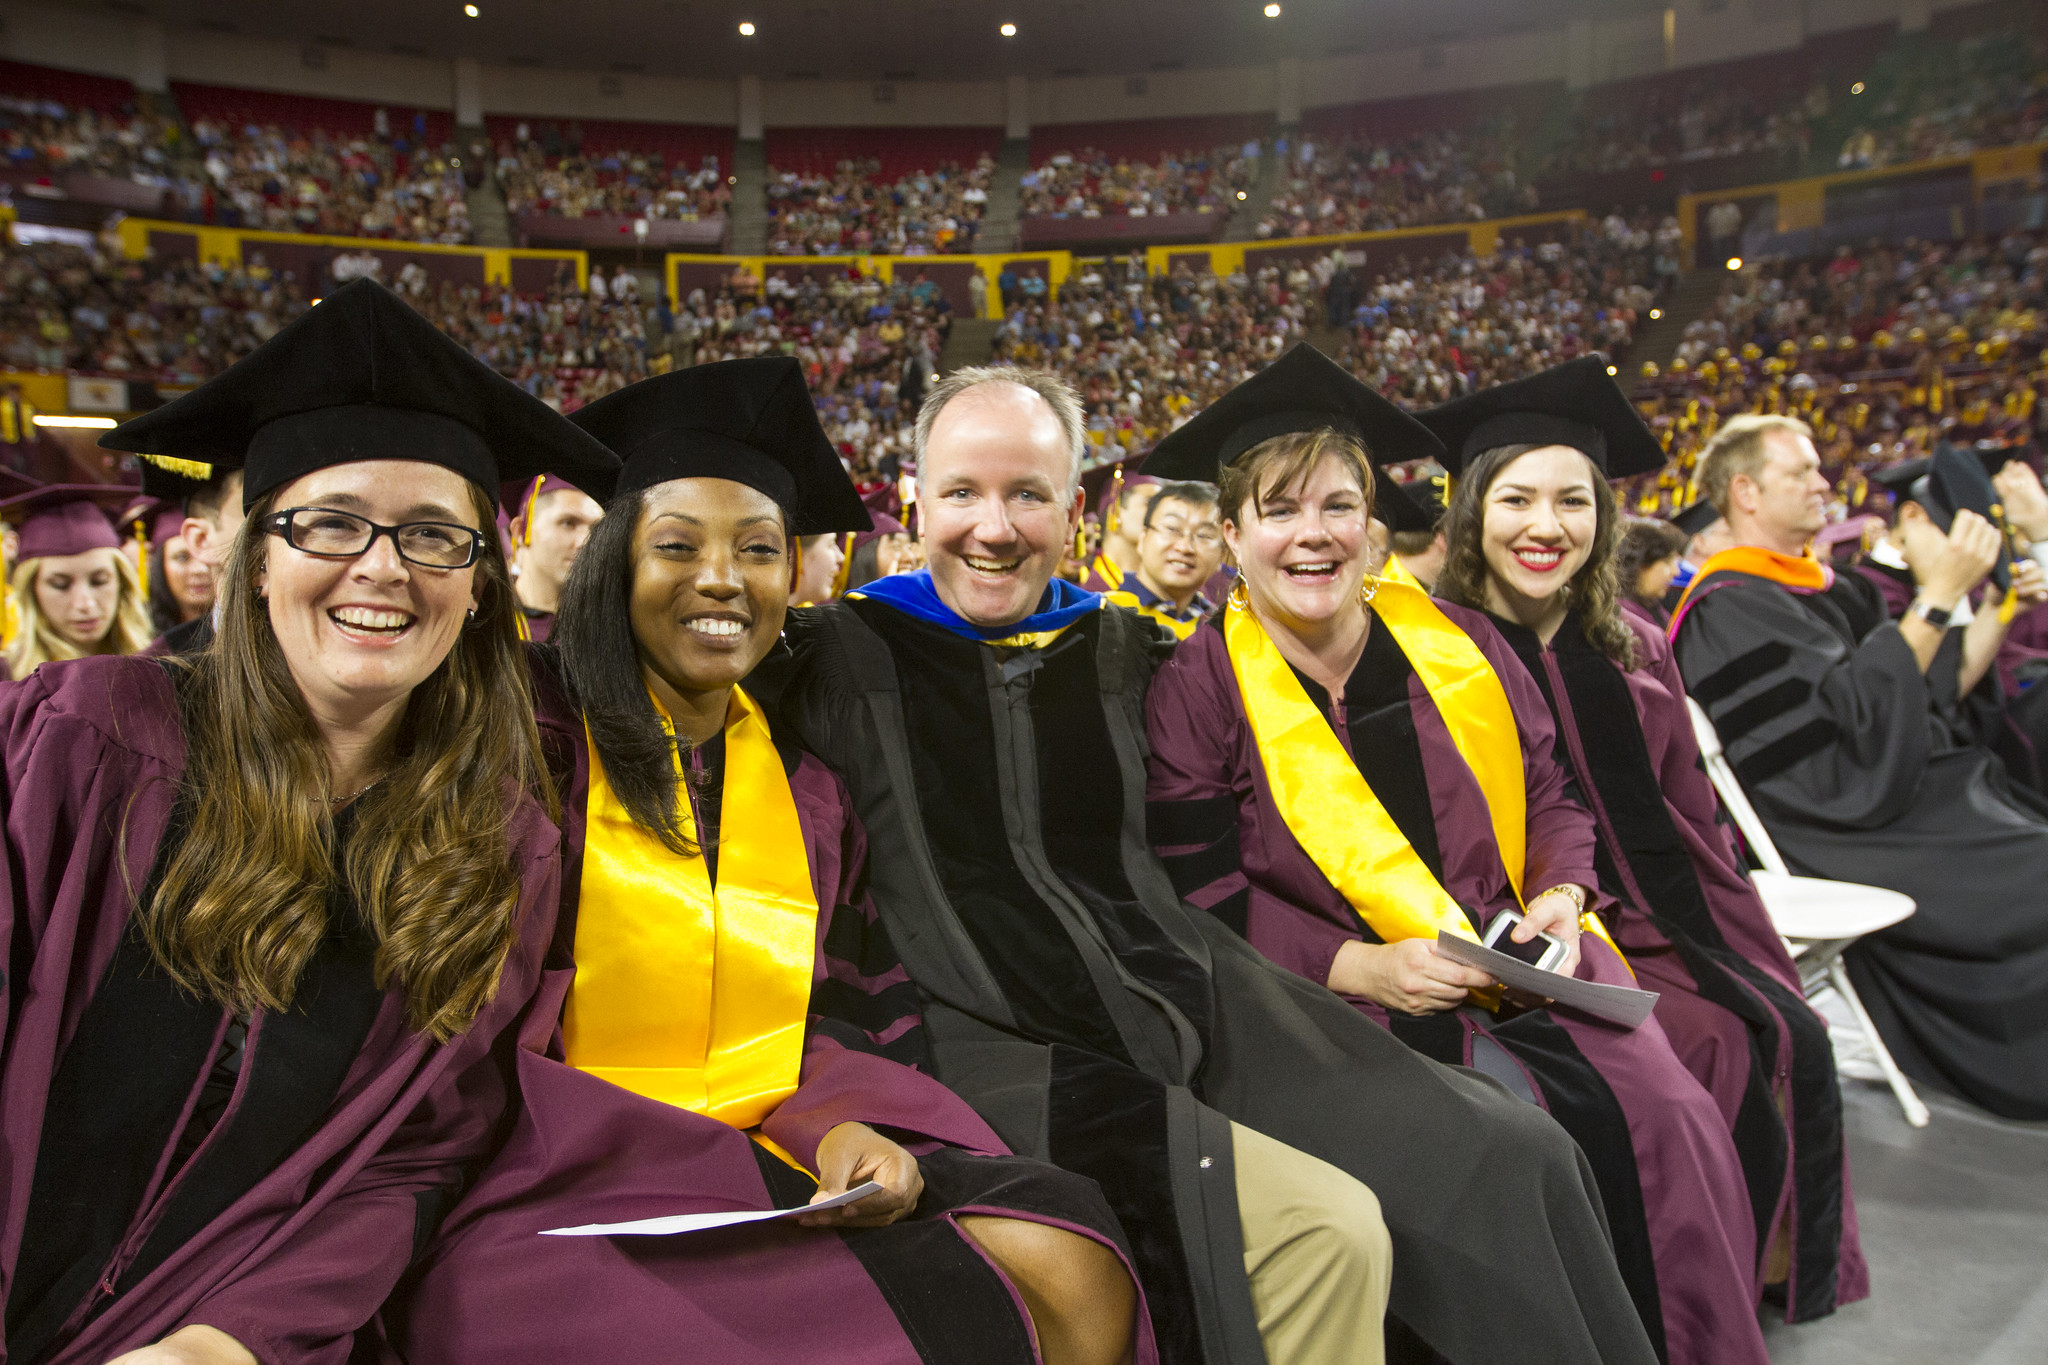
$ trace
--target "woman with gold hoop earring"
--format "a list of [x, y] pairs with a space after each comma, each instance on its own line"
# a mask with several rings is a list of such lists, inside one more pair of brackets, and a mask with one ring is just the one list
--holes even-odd
[[1184, 642], [1157, 674], [1148, 701], [1150, 828], [1182, 898], [1220, 913], [1268, 958], [1334, 991], [1428, 1057], [1481, 1070], [1550, 1113], [1586, 1151], [1602, 1193], [1619, 1265], [1646, 1332], [1673, 1365], [1767, 1360], [1754, 1314], [1755, 1228], [1741, 1166], [1715, 1100], [1682, 1064], [1655, 1018], [1630, 1029], [1533, 999], [1504, 1000], [1494, 978], [1435, 952], [1439, 934], [1479, 941], [1508, 912], [1521, 916], [1504, 948], [1548, 935], [1563, 948], [1556, 971], [1614, 985], [1633, 985], [1633, 974], [1597, 917], [1596, 829], [1554, 754], [1555, 730], [1541, 690], [1483, 614], [1433, 600], [1391, 560], [1367, 604], [1368, 534], [1376, 493], [1390, 525], [1405, 520], [1406, 501], [1374, 465], [1439, 455], [1436, 437], [1316, 351], [1301, 346], [1160, 442], [1146, 472], [1220, 481], [1226, 529], [1250, 604]]

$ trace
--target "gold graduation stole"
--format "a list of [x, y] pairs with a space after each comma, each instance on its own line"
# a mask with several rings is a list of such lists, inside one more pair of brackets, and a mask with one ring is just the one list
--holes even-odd
[[[815, 959], [818, 908], [803, 833], [783, 765], [761, 710], [740, 688], [734, 688], [727, 718], [718, 884], [712, 887], [703, 857], [681, 857], [633, 821], [607, 782], [594, 744], [590, 744], [585, 846], [575, 940], [576, 974], [564, 1014], [563, 1035], [569, 1064], [641, 1095], [691, 1110], [742, 1129], [758, 1124], [798, 1087]], [[693, 843], [698, 836], [687, 789], [678, 787], [680, 824]]]
[[[1233, 604], [1226, 609], [1225, 642], [1276, 807], [1289, 830], [1334, 887], [1385, 943], [1448, 933], [1478, 941], [1472, 922], [1416, 853], [1251, 610]], [[1407, 656], [1441, 716], [1460, 757], [1481, 787], [1499, 853], [1518, 902], [1522, 901], [1527, 831], [1526, 792], [1518, 723], [1498, 676], [1477, 644], [1445, 616], [1415, 580], [1391, 558], [1372, 602], [1373, 611]], [[1597, 916], [1587, 915], [1583, 923], [1607, 939]]]
[[1103, 594], [1113, 604], [1129, 608], [1167, 628], [1180, 640], [1186, 640], [1202, 623], [1200, 616], [1183, 620], [1173, 617], [1157, 605], [1144, 603], [1134, 594], [1120, 589]]
[[1099, 552], [1091, 566], [1092, 572], [1100, 579], [1108, 585], [1105, 591], [1114, 591], [1120, 588], [1125, 575], [1120, 566], [1106, 552]]

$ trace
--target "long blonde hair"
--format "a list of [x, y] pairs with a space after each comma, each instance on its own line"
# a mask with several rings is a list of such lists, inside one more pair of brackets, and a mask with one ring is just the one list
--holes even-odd
[[[257, 591], [269, 539], [261, 526], [269, 498], [242, 525], [223, 576], [220, 620], [214, 645], [181, 668], [180, 687], [189, 754], [182, 793], [192, 821], [138, 921], [159, 963], [180, 984], [238, 1010], [289, 1008], [301, 974], [329, 927], [329, 891], [345, 882], [377, 941], [376, 982], [405, 989], [411, 1027], [442, 1042], [465, 1029], [491, 999], [519, 930], [520, 876], [511, 859], [509, 820], [524, 790], [555, 808], [534, 719], [531, 687], [514, 622], [517, 609], [501, 548], [488, 529], [477, 569], [477, 610], [439, 667], [412, 692], [399, 734], [395, 765], [358, 800], [344, 867], [336, 869], [326, 754]], [[471, 489], [482, 527], [491, 527], [495, 510], [481, 490]]]
[[42, 663], [75, 659], [94, 654], [133, 654], [148, 646], [154, 634], [139, 574], [131, 558], [117, 550], [112, 550], [119, 587], [111, 626], [101, 648], [84, 650], [64, 638], [42, 614], [35, 589], [44, 558], [24, 559], [11, 573], [7, 590], [18, 614], [19, 630], [6, 655], [9, 676], [20, 681]]

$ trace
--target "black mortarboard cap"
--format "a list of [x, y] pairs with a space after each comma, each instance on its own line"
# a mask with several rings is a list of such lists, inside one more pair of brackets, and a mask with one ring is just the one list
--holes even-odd
[[1310, 345], [1301, 344], [1224, 395], [1184, 425], [1164, 437], [1143, 461], [1143, 474], [1163, 479], [1217, 483], [1221, 470], [1256, 445], [1278, 436], [1330, 428], [1359, 439], [1377, 470], [1374, 515], [1396, 531], [1429, 530], [1436, 524], [1380, 467], [1443, 455], [1441, 445], [1428, 429]]
[[1927, 497], [1915, 496], [1938, 526], [1946, 532], [1958, 512], [1974, 511], [2001, 530], [2000, 555], [1989, 576], [1992, 584], [2002, 593], [2011, 583], [2010, 545], [2005, 541], [2002, 499], [1975, 450], [1944, 443], [1937, 446], [1929, 464]]
[[[1918, 501], [1926, 507], [1930, 500], [1927, 483], [1932, 461], [1924, 457], [1904, 461], [1873, 472], [1868, 476], [1871, 481], [1893, 493], [1897, 501]], [[1945, 523], [1951, 514], [1945, 507], [1941, 512]], [[1929, 507], [1930, 512], [1936, 509]]]
[[129, 421], [101, 438], [102, 447], [244, 469], [244, 505], [251, 508], [267, 493], [303, 475], [335, 465], [375, 459], [410, 459], [438, 464], [464, 475], [495, 499], [501, 482], [553, 472], [580, 484], [607, 475], [618, 463], [610, 452], [555, 411], [482, 363], [382, 286], [364, 278], [342, 287], [220, 375], [174, 401]]
[[188, 499], [208, 488], [219, 474], [211, 464], [139, 453], [138, 458], [141, 468], [141, 492], [143, 496], [181, 505]]
[[1724, 515], [1709, 498], [1700, 498], [1684, 509], [1674, 514], [1669, 520], [1690, 538], [1702, 534]]
[[870, 513], [820, 423], [799, 362], [794, 357], [776, 356], [714, 362], [644, 379], [579, 410], [571, 420], [618, 454], [624, 463], [615, 480], [580, 486], [607, 505], [617, 495], [676, 479], [695, 477], [725, 478], [758, 489], [792, 513], [791, 534], [803, 536], [869, 529]]
[[1611, 479], [1653, 472], [1666, 464], [1667, 454], [1609, 372], [1606, 358], [1595, 353], [1424, 411], [1417, 416], [1448, 447], [1444, 463], [1454, 475], [1462, 471], [1468, 461], [1488, 449], [1509, 445], [1563, 445], [1582, 451]]

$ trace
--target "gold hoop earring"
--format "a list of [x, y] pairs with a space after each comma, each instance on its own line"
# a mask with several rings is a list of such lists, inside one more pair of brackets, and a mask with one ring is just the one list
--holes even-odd
[[1246, 612], [1250, 610], [1250, 601], [1245, 579], [1240, 574], [1226, 595], [1225, 603], [1228, 610]]

